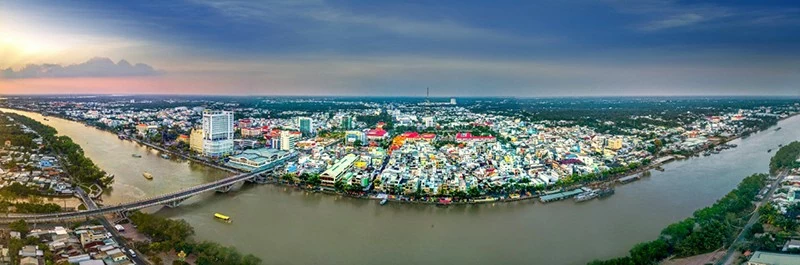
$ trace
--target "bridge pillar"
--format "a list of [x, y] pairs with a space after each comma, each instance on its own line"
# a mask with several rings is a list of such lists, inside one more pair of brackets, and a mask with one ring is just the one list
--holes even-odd
[[226, 193], [232, 190], [234, 184], [230, 184], [230, 185], [223, 186], [216, 189], [214, 190], [217, 192], [222, 193]]
[[268, 178], [267, 177], [265, 174], [258, 174], [246, 180], [248, 182], [260, 184], [264, 184], [267, 183]]
[[181, 199], [166, 203], [164, 205], [169, 208], [174, 208], [178, 207], [181, 203], [187, 199], [189, 198], [184, 198], [182, 199]]

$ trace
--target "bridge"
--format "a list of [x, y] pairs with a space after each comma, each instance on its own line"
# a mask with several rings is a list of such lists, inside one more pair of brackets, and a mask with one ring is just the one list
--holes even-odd
[[267, 175], [273, 173], [280, 168], [283, 164], [273, 166], [253, 172], [243, 173], [218, 180], [173, 192], [117, 205], [98, 207], [84, 191], [78, 189], [77, 194], [84, 202], [87, 207], [87, 210], [72, 212], [64, 212], [45, 214], [10, 214], [6, 216], [0, 216], [0, 223], [8, 223], [22, 219], [29, 223], [44, 223], [83, 219], [109, 213], [122, 213], [162, 205], [172, 208], [177, 206], [184, 201], [191, 197], [204, 192], [213, 191], [225, 193], [231, 191], [235, 184], [241, 182], [265, 183], [267, 180]]

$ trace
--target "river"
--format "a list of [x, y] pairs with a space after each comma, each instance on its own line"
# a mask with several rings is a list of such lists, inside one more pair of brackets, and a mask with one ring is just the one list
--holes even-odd
[[[184, 219], [195, 227], [197, 239], [215, 241], [258, 256], [267, 264], [584, 264], [593, 259], [603, 259], [624, 255], [636, 243], [655, 239], [662, 228], [671, 223], [690, 216], [695, 210], [710, 205], [732, 189], [747, 175], [768, 171], [769, 159], [779, 145], [800, 139], [800, 115], [780, 122], [781, 131], [771, 129], [731, 142], [740, 145], [715, 156], [693, 158], [664, 165], [665, 172], [653, 171], [652, 176], [617, 188], [616, 194], [606, 199], [576, 204], [570, 200], [545, 204], [533, 201], [444, 207], [390, 203], [381, 207], [378, 202], [304, 192], [271, 185], [246, 184], [237, 191], [225, 194], [208, 193], [191, 199], [176, 209], [163, 208], [156, 213], [166, 217]], [[111, 193], [104, 196], [104, 203], [111, 204], [175, 190], [223, 177], [228, 173], [182, 161], [162, 159], [155, 153], [128, 141], [119, 141], [115, 135], [74, 122], [51, 117], [46, 122], [40, 114], [1, 109], [22, 114], [54, 127], [82, 146], [88, 156], [103, 169], [117, 176]], [[211, 217], [215, 211], [232, 216], [234, 223], [228, 224], [216, 221]], [[154, 181], [146, 181], [141, 175], [146, 170], [155, 176]], [[142, 154], [144, 158], [131, 158], [134, 153]]]

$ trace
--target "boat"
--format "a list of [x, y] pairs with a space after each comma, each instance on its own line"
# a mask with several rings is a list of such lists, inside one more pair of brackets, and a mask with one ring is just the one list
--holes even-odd
[[705, 152], [704, 151], [703, 156], [710, 156], [711, 154], [711, 152], [707, 152], [709, 151]]
[[49, 121], [49, 119], [48, 118], [44, 118], [44, 121]]
[[774, 130], [777, 131], [778, 131], [782, 129], [782, 127], [779, 127]]
[[778, 147], [783, 147], [783, 144], [779, 144]]
[[142, 156], [143, 155], [135, 154], [130, 155], [135, 158], [141, 158]]
[[143, 177], [149, 180], [152, 180], [153, 178], [152, 174], [148, 172], [144, 172], [143, 175]]
[[598, 191], [597, 193], [599, 198], [605, 198], [610, 196], [614, 194], [615, 190], [613, 188], [609, 187], [610, 188], [605, 188]]
[[230, 217], [219, 213], [215, 213], [214, 216], [214, 218], [225, 222], [230, 223], [232, 222]]
[[388, 203], [388, 198], [384, 198], [384, 199], [380, 201], [380, 205], [386, 205], [384, 204]]
[[598, 197], [599, 195], [596, 191], [592, 190], [592, 191], [585, 192], [580, 194], [575, 197], [575, 202], [582, 202], [590, 200]]
[[641, 178], [639, 175], [630, 175], [632, 176], [623, 177], [618, 179], [618, 182], [624, 184], [638, 180]]
[[165, 159], [170, 159], [170, 156], [167, 154], [161, 154], [161, 157]]
[[662, 167], [660, 166], [656, 166], [658, 167], [655, 167], [655, 169], [662, 172], [666, 170]]
[[767, 153], [768, 152], [769, 154], [772, 150], [773, 149], [768, 149]]

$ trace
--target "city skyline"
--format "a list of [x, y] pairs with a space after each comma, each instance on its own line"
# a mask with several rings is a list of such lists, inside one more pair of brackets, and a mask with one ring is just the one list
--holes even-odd
[[257, 3], [242, 1], [197, 1], [168, 3], [115, 3], [87, 1], [65, 3], [48, 1], [0, 1], [0, 94], [138, 94], [420, 96], [431, 86], [435, 97], [470, 97], [495, 96], [544, 97], [552, 96], [749, 95], [797, 96], [800, 79], [800, 36], [793, 33], [800, 29], [800, 8], [792, 1], [760, 1], [756, 3], [649, 1], [492, 2], [385, 3], [349, 1], [272, 1]]

